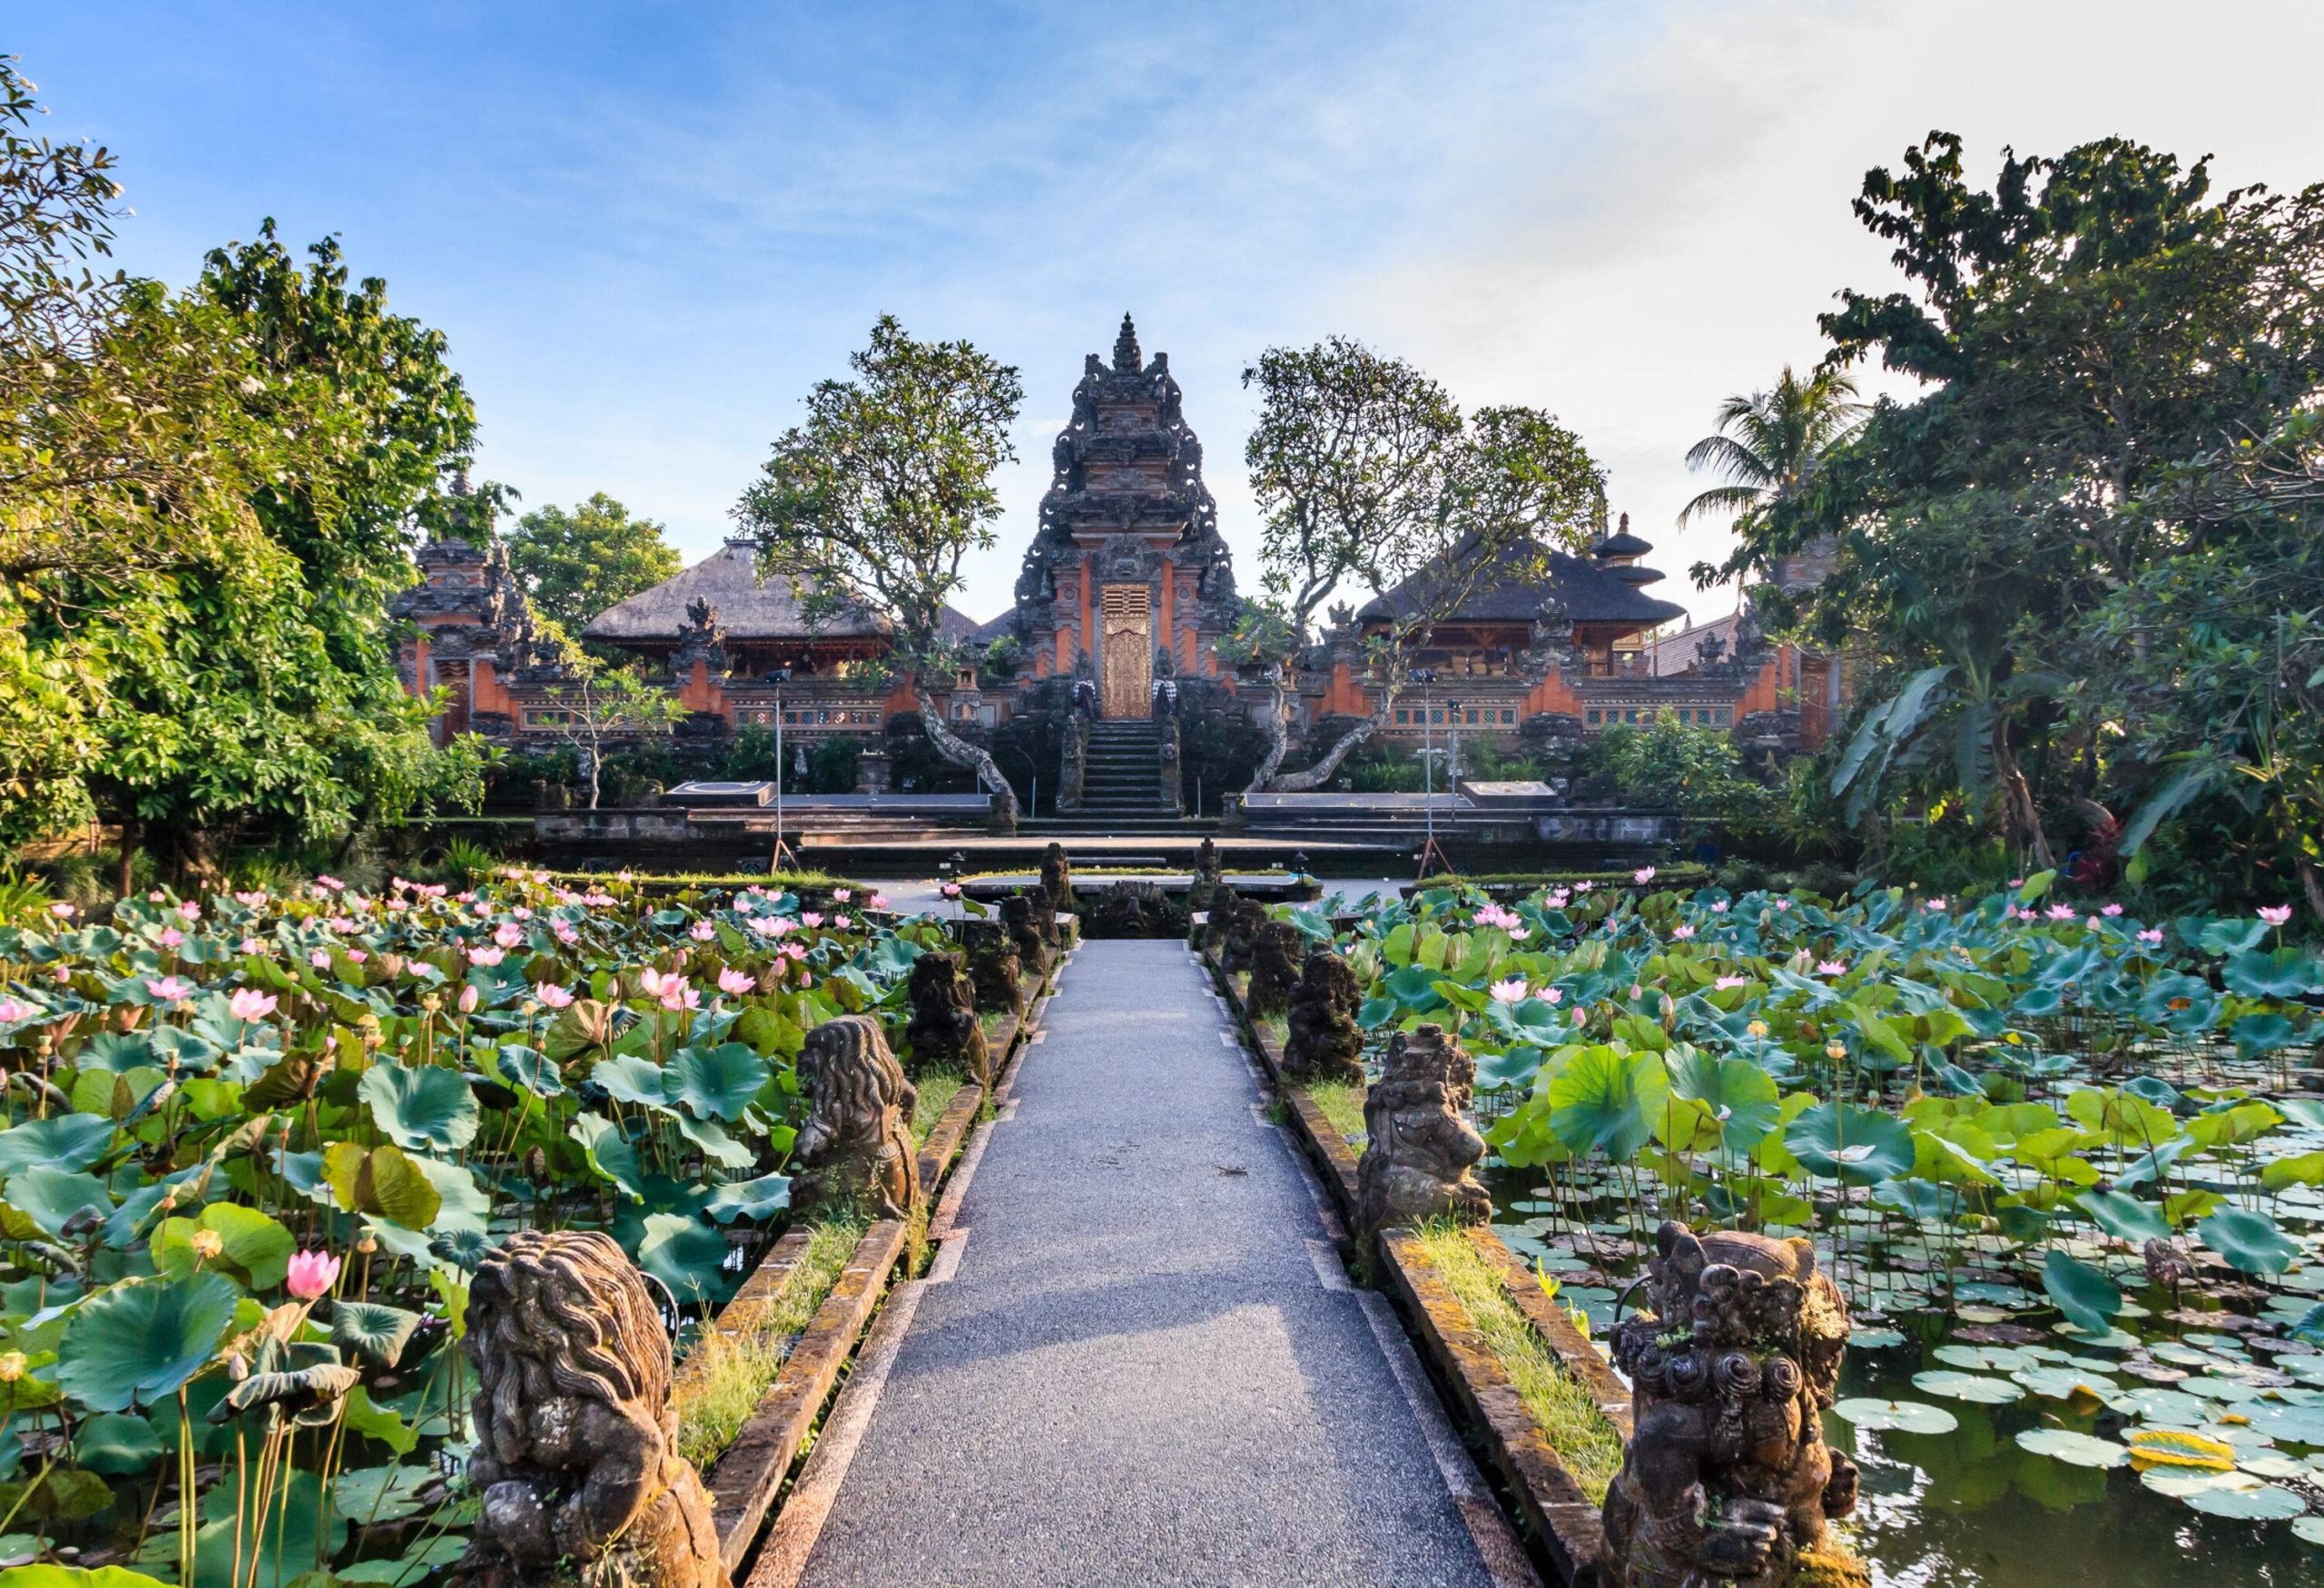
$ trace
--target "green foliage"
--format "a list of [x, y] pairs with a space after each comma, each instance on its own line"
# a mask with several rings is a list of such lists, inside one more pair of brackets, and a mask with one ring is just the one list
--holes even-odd
[[1649, 806], [1675, 805], [1686, 815], [1738, 818], [1763, 813], [1774, 803], [1768, 790], [1742, 773], [1740, 757], [1730, 735], [1724, 730], [1683, 723], [1667, 707], [1645, 724], [1609, 724], [1591, 741], [1585, 764], [1589, 774], [1605, 780], [1620, 803]]
[[569, 511], [552, 505], [526, 513], [505, 537], [512, 567], [526, 587], [536, 611], [556, 625], [565, 636], [577, 641], [588, 622], [606, 608], [675, 576], [683, 567], [678, 552], [663, 539], [665, 526], [645, 518], [633, 518], [623, 504], [599, 491]]

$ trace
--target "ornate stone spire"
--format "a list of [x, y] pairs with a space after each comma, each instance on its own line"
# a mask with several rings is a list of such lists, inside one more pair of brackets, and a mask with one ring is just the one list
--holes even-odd
[[1141, 370], [1143, 361], [1131, 315], [1126, 312], [1113, 349], [1113, 368], [1120, 373], [1136, 373]]

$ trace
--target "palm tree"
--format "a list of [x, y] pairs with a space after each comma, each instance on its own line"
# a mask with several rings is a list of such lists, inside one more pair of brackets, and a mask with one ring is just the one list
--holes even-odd
[[1697, 442], [1685, 456], [1689, 470], [1716, 469], [1730, 482], [1699, 493], [1678, 515], [1680, 527], [1699, 515], [1724, 511], [1743, 516], [1798, 490], [1827, 452], [1854, 433], [1867, 411], [1852, 380], [1838, 370], [1820, 369], [1803, 383], [1787, 365], [1772, 390], [1728, 397], [1719, 409], [1716, 432]]

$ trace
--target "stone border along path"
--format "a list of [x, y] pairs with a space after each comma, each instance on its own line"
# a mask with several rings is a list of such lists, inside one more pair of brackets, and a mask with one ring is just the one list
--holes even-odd
[[1092, 942], [1076, 951], [1000, 1118], [979, 1129], [931, 1225], [940, 1248], [927, 1277], [898, 1287], [761, 1550], [744, 1588], [837, 1588], [855, 1584], [1382, 1584], [1538, 1588], [1538, 1580], [1445, 1416], [1385, 1297], [1351, 1287], [1334, 1244], [1339, 1224], [1299, 1154], [1265, 1114], [1271, 1094], [1195, 957], [1177, 942]]

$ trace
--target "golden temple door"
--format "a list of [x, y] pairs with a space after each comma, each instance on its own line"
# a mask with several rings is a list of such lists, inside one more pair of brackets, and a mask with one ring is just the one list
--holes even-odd
[[1101, 613], [1102, 652], [1100, 656], [1103, 715], [1109, 718], [1142, 718], [1149, 715], [1153, 646], [1150, 590], [1142, 586], [1108, 586], [1102, 590]]

